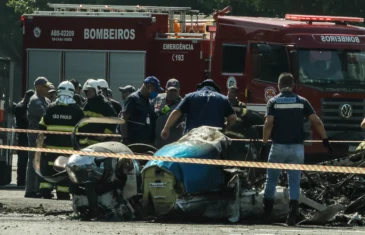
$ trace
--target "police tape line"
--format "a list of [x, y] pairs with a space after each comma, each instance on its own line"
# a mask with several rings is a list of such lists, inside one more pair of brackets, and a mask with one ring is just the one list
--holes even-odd
[[[72, 135], [72, 132], [66, 132], [54, 131], [36, 130], [20, 129], [4, 128], [0, 128], [0, 132], [6, 132], [25, 133], [44, 134], [48, 134], [67, 135]], [[76, 135], [87, 136], [106, 137], [121, 137], [121, 135], [117, 134], [109, 134], [99, 133], [101, 134], [95, 133], [89, 133], [77, 132]]]
[[191, 158], [178, 158], [157, 156], [143, 155], [138, 155], [119, 153], [90, 152], [82, 151], [70, 150], [66, 150], [46, 148], [24, 147], [18, 146], [14, 146], [0, 145], [0, 149], [21, 150], [25, 151], [42, 152], [70, 155], [74, 154], [98, 157], [121, 158], [133, 159], [138, 160], [157, 160], [171, 162], [187, 163], [198, 164], [213, 165], [224, 166], [239, 167], [256, 168], [266, 168], [286, 170], [299, 170], [306, 171], [325, 172], [336, 173], [359, 174], [365, 174], [365, 168], [357, 167], [334, 166], [316, 165], [290, 164], [275, 163], [259, 162], [241, 161], [223, 160], [207, 159]]
[[[46, 134], [71, 135], [73, 134], [70, 132], [48, 131], [42, 130], [36, 130], [20, 129], [4, 128], [0, 128], [0, 132], [4, 132], [25, 133]], [[107, 137], [119, 137], [120, 139], [121, 135], [119, 134], [107, 134], [89, 133], [77, 132], [76, 135], [88, 136]], [[230, 138], [231, 141], [244, 142], [262, 142], [262, 139], [232, 139]], [[331, 140], [328, 142], [333, 143], [361, 143], [364, 141], [357, 141], [337, 140]], [[308, 143], [322, 143], [322, 140], [306, 140], [303, 142]]]
[[[348, 140], [329, 140], [330, 143], [361, 143], [365, 141], [365, 140], [360, 141]], [[240, 141], [245, 142], [262, 142], [262, 139], [230, 139], [231, 141], [235, 141], [240, 142]], [[308, 143], [322, 143], [322, 140], [306, 140], [303, 142]], [[271, 140], [268, 141], [271, 142]]]

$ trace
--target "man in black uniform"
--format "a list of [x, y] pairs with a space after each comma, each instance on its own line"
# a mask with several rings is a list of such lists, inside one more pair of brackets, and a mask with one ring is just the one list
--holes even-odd
[[[86, 103], [84, 103], [83, 110], [86, 117], [117, 117], [117, 114], [113, 108], [113, 107], [109, 100], [102, 95], [99, 89], [99, 82], [93, 79], [89, 79], [84, 85], [83, 89], [87, 97]], [[115, 133], [116, 129], [116, 125], [111, 124], [93, 123], [84, 125], [79, 128], [79, 132], [91, 133], [110, 134]], [[81, 145], [87, 146], [93, 144], [98, 143], [105, 140], [105, 137], [86, 137], [79, 141]]]
[[[51, 131], [72, 132], [75, 126], [80, 120], [84, 118], [84, 114], [80, 106], [76, 104], [74, 98], [73, 100], [75, 89], [72, 83], [68, 81], [64, 81], [59, 86], [56, 101], [50, 104], [47, 109], [45, 114], [39, 124], [40, 129]], [[70, 136], [68, 135], [58, 135], [50, 134], [52, 135], [47, 135], [44, 144], [44, 148], [51, 148], [71, 150], [73, 149]], [[47, 153], [43, 153], [41, 166], [42, 175], [47, 174], [47, 176], [54, 175], [53, 164], [58, 155], [59, 154]], [[60, 199], [70, 199], [69, 193], [69, 189], [67, 185], [62, 184], [56, 186], [57, 198]], [[42, 182], [41, 185], [46, 185], [41, 189], [48, 188], [45, 186], [50, 185], [47, 190], [53, 190], [53, 185], [47, 182]]]
[[76, 91], [80, 89], [80, 87], [79, 89], [80, 85], [79, 82], [74, 79], [71, 79], [70, 81], [73, 85], [75, 87], [75, 91], [73, 99], [74, 99], [77, 104], [81, 107], [82, 107], [86, 100], [85, 98], [81, 96], [79, 92]]
[[[202, 126], [211, 126], [221, 128], [223, 129], [228, 128], [234, 125], [237, 119], [237, 117], [227, 97], [221, 94], [220, 88], [216, 85], [214, 81], [210, 79], [208, 79], [197, 85], [197, 91], [187, 94], [175, 109], [170, 115], [161, 133], [161, 138], [165, 140], [169, 138], [170, 130], [183, 114], [186, 114], [186, 122], [185, 133], [186, 133], [195, 128]], [[225, 124], [225, 119], [227, 120], [227, 124]]]
[[[15, 108], [16, 128], [19, 129], [28, 129], [29, 123], [28, 119], [27, 118], [27, 108], [30, 98], [31, 97], [36, 93], [32, 90], [28, 90], [25, 94], [23, 100], [18, 103]], [[17, 168], [17, 186], [25, 186], [26, 170], [28, 159], [28, 152], [26, 151], [22, 151], [18, 150], [17, 153], [18, 157]], [[28, 140], [27, 133], [19, 133], [17, 134], [18, 140], [18, 145], [28, 147]]]
[[[310, 103], [304, 98], [293, 93], [294, 82], [291, 74], [287, 73], [282, 73], [279, 78], [279, 89], [281, 93], [269, 100], [267, 104], [266, 118], [263, 133], [263, 147], [262, 151], [264, 152], [270, 135], [273, 143], [269, 155], [268, 161], [272, 163], [304, 164], [304, 118], [308, 118], [315, 127], [321, 136], [324, 146], [331, 152], [332, 148], [329, 142], [322, 122], [315, 113]], [[300, 194], [300, 181], [301, 171], [293, 170], [287, 170], [288, 175], [290, 195], [290, 210], [286, 221], [289, 226], [294, 226], [296, 223], [296, 218], [298, 211], [298, 202]], [[270, 217], [273, 207], [277, 182], [281, 171], [277, 169], [267, 169], [267, 179], [264, 196], [264, 202], [265, 220], [270, 223]]]
[[121, 104], [117, 101], [108, 96], [108, 91], [109, 87], [107, 81], [103, 79], [98, 79], [99, 86], [102, 92], [102, 95], [110, 101], [116, 113], [119, 114], [121, 112], [122, 108]]
[[122, 125], [122, 130], [123, 142], [127, 144], [142, 143], [146, 144], [153, 145], [155, 141], [155, 124], [157, 119], [157, 115], [155, 114], [153, 104], [152, 106], [151, 100], [155, 99], [159, 93], [163, 91], [163, 89], [160, 84], [160, 82], [155, 76], [150, 76], [145, 79], [143, 84], [141, 88], [129, 95], [124, 102], [122, 114], [122, 118], [127, 122]]

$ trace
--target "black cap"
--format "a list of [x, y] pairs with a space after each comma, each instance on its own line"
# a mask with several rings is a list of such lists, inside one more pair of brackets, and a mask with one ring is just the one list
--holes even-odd
[[134, 86], [128, 85], [124, 87], [119, 87], [119, 90], [122, 92], [128, 92], [132, 93], [136, 91], [136, 88]]
[[35, 86], [42, 85], [44, 86], [48, 86], [48, 87], [53, 84], [51, 83], [46, 79], [48, 78], [43, 77], [39, 77], [35, 80], [34, 85]]
[[178, 80], [173, 78], [173, 79], [168, 80], [166, 84], [166, 89], [169, 90], [176, 90], [180, 89], [180, 84]]
[[33, 90], [28, 90], [27, 92], [26, 90], [25, 97], [28, 98], [32, 97], [35, 93], [35, 91]]
[[209, 86], [214, 88], [217, 92], [221, 93], [221, 90], [219, 86], [215, 84], [215, 82], [211, 79], [207, 79], [205, 80], [201, 83], [196, 86], [196, 87], [198, 90], [206, 86]]

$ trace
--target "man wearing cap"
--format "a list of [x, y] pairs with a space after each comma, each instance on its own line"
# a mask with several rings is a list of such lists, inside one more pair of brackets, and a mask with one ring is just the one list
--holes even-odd
[[[45, 77], [38, 77], [34, 83], [35, 90], [35, 94], [31, 97], [28, 106], [27, 115], [29, 123], [29, 129], [34, 130], [39, 130], [39, 123], [45, 112], [47, 108], [50, 103], [50, 101], [47, 97], [51, 85]], [[28, 153], [28, 160], [26, 178], [25, 197], [36, 198], [43, 197], [48, 198], [52, 195], [40, 195], [38, 192], [39, 188], [40, 178], [36, 173], [33, 166], [34, 152], [30, 151]], [[38, 134], [28, 133], [28, 137], [29, 147], [36, 147], [36, 141]]]
[[119, 90], [122, 94], [122, 102], [125, 101], [128, 96], [132, 93], [136, 91], [136, 88], [134, 86], [128, 85], [124, 87], [119, 87]]
[[152, 102], [154, 106], [156, 115], [158, 116], [156, 123], [156, 134], [155, 147], [160, 148], [168, 144], [178, 140], [183, 135], [184, 127], [184, 118], [183, 116], [178, 120], [176, 125], [171, 129], [170, 137], [166, 140], [161, 139], [160, 134], [165, 125], [168, 118], [170, 114], [177, 106], [181, 102], [182, 98], [180, 95], [180, 84], [178, 80], [173, 78], [169, 80], [166, 84], [166, 93], [159, 94]]
[[[185, 133], [186, 133], [195, 128], [206, 125], [207, 126], [219, 127], [223, 129], [226, 127], [231, 127], [236, 121], [237, 117], [233, 109], [226, 96], [220, 94], [221, 90], [211, 79], [208, 79], [197, 85], [197, 91], [187, 94], [181, 102], [170, 115], [164, 128], [161, 133], [161, 138], [165, 140], [169, 137], [171, 129], [183, 114], [187, 114]], [[225, 118], [227, 118], [227, 126], [225, 126]]]
[[[31, 97], [36, 93], [32, 90], [28, 90], [25, 94], [23, 99], [16, 105], [14, 113], [15, 114], [16, 122], [16, 128], [19, 129], [28, 129], [29, 126], [29, 122], [27, 118], [27, 107]], [[28, 159], [28, 152], [26, 151], [22, 151], [18, 150], [17, 153], [18, 157], [17, 168], [17, 186], [25, 186], [26, 172], [27, 165]], [[17, 134], [18, 140], [18, 145], [28, 147], [28, 140], [27, 133], [19, 133]]]
[[155, 140], [155, 122], [157, 118], [151, 101], [157, 97], [158, 93], [162, 92], [163, 88], [160, 86], [160, 82], [155, 76], [150, 76], [145, 79], [143, 84], [141, 88], [134, 92], [129, 95], [124, 102], [122, 112], [122, 117], [126, 122], [126, 124], [122, 125], [122, 134], [124, 138], [124, 143], [130, 144], [137, 143], [141, 143], [153, 145]]
[[55, 101], [57, 97], [57, 93], [55, 88], [54, 85], [50, 85], [49, 89], [50, 88], [50, 90], [48, 92], [47, 98], [52, 102], [53, 102]]
[[240, 101], [237, 96], [238, 90], [237, 86], [235, 85], [233, 85], [229, 87], [227, 95], [228, 99], [232, 106], [238, 117], [244, 116], [246, 112], [246, 105], [245, 103]]

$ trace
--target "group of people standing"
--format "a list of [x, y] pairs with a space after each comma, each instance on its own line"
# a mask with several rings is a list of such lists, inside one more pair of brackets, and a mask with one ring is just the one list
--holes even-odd
[[[85, 83], [82, 89], [87, 98], [83, 98], [80, 93], [81, 87], [75, 80], [62, 82], [58, 87], [55, 96], [49, 96], [53, 92], [51, 85], [45, 77], [38, 77], [34, 83], [35, 91], [27, 91], [22, 101], [16, 106], [17, 128], [28, 129], [36, 129], [64, 131], [72, 131], [75, 125], [85, 117], [118, 117], [125, 120], [125, 124], [118, 127], [108, 124], [86, 124], [79, 128], [78, 132], [101, 133], [121, 133], [124, 144], [142, 143], [152, 145], [158, 148], [175, 141], [190, 130], [204, 125], [218, 127], [225, 129], [234, 125], [236, 121], [244, 112], [246, 105], [237, 99], [237, 86], [229, 87], [227, 95], [223, 95], [220, 88], [210, 78], [197, 85], [197, 90], [182, 97], [180, 95], [180, 81], [171, 78], [166, 84], [165, 89], [161, 87], [160, 81], [154, 76], [148, 76], [137, 91], [133, 86], [121, 87], [123, 105], [112, 99], [107, 82], [103, 79], [96, 80], [90, 79]], [[332, 151], [323, 124], [316, 114], [308, 101], [304, 98], [293, 93], [294, 80], [291, 74], [283, 73], [278, 80], [279, 94], [268, 101], [263, 132], [263, 143], [262, 152], [267, 151], [268, 139], [272, 138], [272, 143], [269, 153], [269, 162], [301, 164], [304, 162], [304, 118], [308, 118], [314, 125], [321, 136], [325, 147]], [[297, 212], [300, 189], [300, 171], [288, 171], [289, 177], [290, 199], [290, 210], [287, 221], [288, 225], [294, 225]], [[268, 169], [267, 180], [263, 204], [266, 218], [269, 222], [274, 203], [275, 190], [280, 170]], [[49, 195], [39, 195], [38, 177], [33, 168], [34, 152], [29, 152], [26, 179], [26, 197], [49, 197]], [[71, 140], [65, 135], [62, 140], [49, 134], [45, 147], [60, 148], [72, 148]], [[19, 145], [35, 147], [37, 134], [19, 134]], [[24, 184], [25, 158], [19, 151], [18, 174], [18, 185]], [[88, 145], [100, 142], [106, 139], [98, 137], [79, 138], [80, 145]]]

